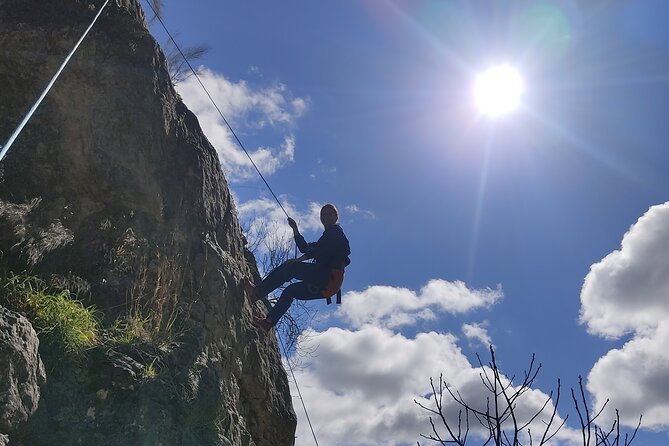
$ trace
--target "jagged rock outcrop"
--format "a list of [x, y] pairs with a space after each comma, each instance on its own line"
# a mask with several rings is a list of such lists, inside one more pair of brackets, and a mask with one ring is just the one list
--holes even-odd
[[8, 434], [15, 430], [23, 423], [36, 411], [40, 397], [40, 387], [45, 381], [44, 367], [38, 353], [39, 342], [36, 333], [28, 320], [19, 314], [0, 306], [0, 359], [0, 413], [0, 445], [4, 444], [3, 440], [8, 443]]
[[[119, 348], [112, 355], [105, 349], [94, 350], [74, 374], [47, 363], [48, 381], [37, 413], [20, 432], [19, 444], [159, 444], [292, 445], [296, 419], [275, 338], [257, 334], [249, 325], [250, 313], [244, 303], [242, 279], [258, 272], [247, 260], [235, 208], [215, 151], [171, 85], [162, 52], [146, 28], [144, 15], [137, 0], [113, 0], [0, 167], [0, 269], [12, 271], [27, 271], [73, 291], [88, 305], [94, 304], [108, 326], [133, 311], [178, 321], [179, 337], [172, 345]], [[10, 134], [86, 27], [103, 1], [73, 0], [0, 0], [0, 117], [0, 140]]]

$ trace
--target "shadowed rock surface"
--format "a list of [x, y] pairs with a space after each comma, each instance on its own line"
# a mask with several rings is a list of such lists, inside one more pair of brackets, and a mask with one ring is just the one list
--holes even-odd
[[[28, 320], [19, 314], [0, 306], [0, 437], [14, 431], [36, 411], [40, 396], [40, 387], [45, 381], [44, 367], [38, 355], [38, 349], [39, 341], [36, 333]], [[4, 444], [1, 437], [0, 445]]]
[[[254, 263], [248, 261], [234, 204], [215, 151], [171, 85], [162, 52], [146, 28], [144, 14], [136, 0], [114, 0], [109, 6], [0, 166], [0, 267], [5, 271], [28, 272], [74, 292], [87, 305], [95, 305], [108, 328], [132, 311], [174, 321], [179, 337], [168, 345], [147, 345], [92, 349], [85, 362], [69, 366], [46, 361], [48, 382], [37, 412], [9, 441], [18, 444], [155, 444], [292, 445], [296, 425], [288, 384], [274, 336], [259, 336], [250, 324], [250, 311], [244, 304], [242, 278], [258, 273]], [[0, 138], [3, 143], [62, 62], [103, 2], [71, 0], [0, 0]]]

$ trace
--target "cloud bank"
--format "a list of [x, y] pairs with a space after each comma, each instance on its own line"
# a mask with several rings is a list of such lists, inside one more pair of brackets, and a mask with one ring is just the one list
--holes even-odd
[[[416, 445], [421, 433], [429, 434], [431, 430], [427, 412], [416, 405], [414, 399], [431, 408], [433, 397], [429, 378], [439, 379], [440, 373], [449, 385], [459, 390], [466, 401], [485, 403], [488, 393], [481, 384], [480, 370], [469, 362], [456, 343], [457, 339], [453, 335], [434, 332], [420, 333], [411, 338], [384, 328], [368, 325], [356, 330], [330, 328], [322, 332], [309, 332], [304, 335], [319, 347], [307, 366], [295, 372], [320, 444], [335, 446]], [[527, 420], [531, 414], [539, 412], [547, 397], [542, 391], [531, 390], [518, 400], [517, 412], [521, 420]], [[295, 408], [298, 415], [297, 446], [314, 444], [302, 408]], [[549, 404], [533, 426], [533, 432], [539, 432], [551, 409]], [[457, 424], [457, 411], [449, 403], [446, 407], [447, 418]], [[558, 438], [565, 440], [576, 438], [573, 431], [565, 428]], [[472, 436], [482, 435], [475, 420], [471, 420]]]
[[669, 429], [669, 328], [669, 202], [651, 208], [635, 223], [623, 237], [620, 248], [592, 266], [584, 282], [581, 294], [581, 322], [586, 325], [590, 333], [609, 339], [618, 339], [626, 335], [632, 335], [631, 339], [620, 348], [611, 350], [596, 362], [588, 377], [587, 387], [594, 397], [596, 407], [600, 408], [607, 398], [611, 399], [610, 407], [620, 409], [621, 421], [630, 426], [636, 425], [639, 415], [643, 412], [643, 427], [658, 429]]
[[[400, 325], [405, 328], [423, 320], [439, 316], [443, 313], [458, 314], [492, 306], [502, 298], [501, 286], [496, 289], [471, 290], [463, 282], [450, 282], [432, 279], [419, 292], [386, 286], [378, 286], [344, 295], [342, 308], [335, 314], [349, 327], [332, 327], [320, 332], [311, 329], [304, 333], [301, 341], [306, 351], [316, 351], [297, 370], [296, 375], [312, 421], [319, 443], [335, 446], [415, 445], [421, 434], [430, 434], [429, 413], [413, 402], [417, 401], [428, 407], [434, 407], [434, 396], [430, 383], [430, 377], [438, 382], [440, 376], [468, 402], [482, 411], [489, 393], [483, 386], [478, 365], [472, 365], [458, 345], [458, 339], [453, 334], [430, 331], [408, 336], [394, 329]], [[522, 421], [541, 411], [548, 397], [543, 391], [531, 389], [517, 401], [517, 413]], [[314, 443], [306, 418], [296, 400], [298, 422], [296, 446], [306, 446]], [[465, 324], [463, 329], [472, 340], [490, 340], [483, 324]], [[576, 444], [574, 431], [565, 427], [554, 444]], [[457, 425], [458, 407], [445, 395], [447, 419]], [[533, 432], [540, 432], [553, 407], [549, 404], [531, 427]], [[485, 432], [472, 417], [470, 437], [482, 436]]]

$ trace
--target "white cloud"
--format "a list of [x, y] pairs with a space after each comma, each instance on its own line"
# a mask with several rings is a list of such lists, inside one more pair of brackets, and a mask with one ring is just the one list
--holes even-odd
[[[254, 161], [263, 174], [271, 174], [286, 164], [293, 161], [295, 146], [295, 139], [292, 132], [297, 120], [308, 110], [309, 99], [295, 98], [284, 84], [275, 84], [268, 87], [254, 89], [243, 80], [235, 83], [208, 69], [203, 68], [200, 77], [213, 98], [240, 138], [245, 131], [256, 133], [262, 129], [271, 129], [272, 138], [279, 141], [273, 146], [246, 147]], [[176, 86], [186, 105], [196, 114], [205, 133], [218, 152], [223, 169], [231, 181], [241, 181], [257, 176], [248, 158], [237, 144], [232, 135], [199, 83], [193, 76]], [[267, 138], [270, 132], [262, 132], [263, 137]]]
[[485, 347], [492, 345], [492, 341], [487, 331], [487, 325], [488, 325], [487, 321], [479, 324], [475, 323], [469, 324], [463, 324], [462, 329], [463, 333], [466, 338], [475, 343], [477, 343]]
[[322, 175], [327, 177], [333, 175], [337, 173], [337, 168], [334, 166], [329, 166], [324, 163], [322, 159], [318, 158], [317, 161], [318, 172], [312, 172], [309, 176], [313, 179], [320, 178]]
[[[286, 216], [275, 200], [268, 198], [261, 198], [238, 204], [238, 214], [251, 249], [255, 251], [254, 253], [259, 262], [259, 266], [262, 270], [264, 256], [272, 249], [286, 247], [292, 258], [294, 253], [293, 233], [287, 222]], [[314, 241], [319, 237], [323, 227], [320, 221], [320, 214], [321, 204], [312, 202], [305, 211], [301, 211], [296, 208], [283, 197], [280, 198], [282, 205], [288, 214], [297, 222], [301, 232], [306, 237], [307, 241]]]
[[461, 314], [479, 308], [489, 308], [504, 296], [500, 285], [494, 290], [489, 288], [478, 290], [471, 290], [461, 281], [451, 282], [439, 279], [432, 279], [418, 292], [407, 289], [387, 286], [372, 286], [363, 291], [346, 293], [341, 306], [337, 311], [337, 315], [355, 327], [360, 327], [368, 323], [372, 323], [390, 328], [413, 324], [422, 320], [434, 320], [438, 312], [454, 314]]
[[606, 420], [610, 420], [613, 415], [612, 411], [615, 407], [620, 410], [621, 421], [628, 426], [636, 426], [639, 416], [643, 413], [643, 427], [664, 430], [669, 429], [669, 349], [669, 324], [665, 323], [651, 333], [637, 335], [620, 349], [614, 349], [598, 360], [588, 376], [587, 385], [588, 391], [593, 395], [595, 407], [600, 408], [610, 398]]
[[651, 207], [624, 236], [619, 250], [614, 251], [592, 267], [584, 282], [581, 294], [581, 322], [587, 324], [588, 332], [610, 339], [615, 339], [627, 334], [632, 334], [632, 339], [621, 348], [612, 350], [598, 360], [588, 376], [587, 387], [592, 394], [597, 409], [610, 397], [609, 408], [619, 408], [622, 421], [629, 426], [635, 426], [639, 415], [643, 413], [643, 425], [648, 428], [669, 429], [669, 355], [666, 348], [669, 342], [669, 242], [669, 202], [661, 205]]
[[669, 239], [669, 202], [665, 204], [651, 207], [623, 237], [621, 249], [613, 252], [598, 263], [592, 266], [585, 280], [581, 294], [581, 321], [587, 325], [589, 332], [611, 338], [617, 338], [625, 334], [654, 328], [662, 321], [669, 319]]
[[[255, 218], [261, 218], [270, 223], [282, 224], [292, 237], [292, 231], [288, 225], [286, 216], [275, 200], [268, 198], [259, 198], [261, 199], [250, 200], [240, 204], [238, 210], [240, 220], [244, 221]], [[301, 232], [314, 232], [321, 231], [323, 227], [320, 221], [320, 211], [322, 204], [314, 202], [309, 203], [307, 210], [303, 211], [299, 210], [284, 197], [279, 197], [282, 205], [286, 212], [297, 222]]]
[[[251, 200], [239, 204], [238, 209], [240, 220], [246, 220], [250, 218], [262, 217], [271, 222], [286, 224], [287, 219], [282, 209], [273, 199], [267, 198], [261, 198], [257, 199]], [[296, 215], [296, 210], [290, 203], [285, 200], [283, 200], [281, 204], [289, 215]]]
[[376, 218], [375, 213], [369, 210], [363, 209], [362, 209], [358, 206], [354, 204], [350, 205], [345, 206], [346, 211], [353, 215], [361, 216], [362, 217], [366, 219], [372, 219], [372, 220]]
[[[421, 433], [430, 434], [429, 414], [412, 402], [416, 399], [430, 408], [431, 400], [430, 376], [438, 380], [440, 375], [469, 402], [485, 404], [487, 393], [482, 385], [479, 369], [472, 366], [456, 344], [456, 337], [434, 332], [417, 334], [413, 339], [385, 329], [367, 325], [356, 331], [332, 328], [320, 333], [305, 333], [319, 347], [308, 366], [299, 368], [295, 373], [319, 442], [332, 446], [416, 444]], [[548, 396], [539, 390], [530, 390], [518, 402], [517, 412], [521, 419], [527, 419], [529, 413], [538, 412]], [[295, 409], [298, 415], [297, 446], [314, 444], [304, 413], [301, 409]], [[453, 423], [456, 416], [452, 407], [447, 405], [447, 416]], [[476, 421], [472, 419], [472, 436], [480, 435]], [[561, 434], [561, 438], [572, 438], [573, 432], [566, 428]], [[536, 422], [536, 433], [546, 416], [542, 415]]]

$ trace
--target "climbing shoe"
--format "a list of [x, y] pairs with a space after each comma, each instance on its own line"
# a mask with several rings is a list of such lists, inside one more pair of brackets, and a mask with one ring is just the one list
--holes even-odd
[[271, 329], [273, 325], [272, 324], [268, 319], [255, 315], [253, 315], [252, 322], [252, 323], [255, 327], [259, 328], [265, 332], [266, 333], [268, 333]]
[[250, 305], [253, 305], [254, 302], [259, 299], [256, 292], [256, 287], [250, 280], [246, 280], [244, 284], [245, 288], [245, 292], [246, 298]]

